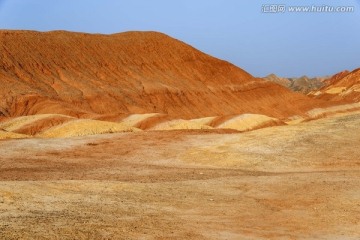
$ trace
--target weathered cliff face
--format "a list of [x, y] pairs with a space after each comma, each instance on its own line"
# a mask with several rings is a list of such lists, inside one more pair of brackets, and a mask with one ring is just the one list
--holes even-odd
[[323, 103], [292, 92], [281, 86], [254, 78], [250, 74], [231, 64], [205, 54], [182, 42], [160, 33], [152, 32], [131, 32], [109, 35], [89, 34], [58, 31], [44, 33], [29, 31], [0, 31], [0, 114], [6, 116], [17, 116], [44, 113], [57, 113], [75, 116], [85, 116], [111, 114], [146, 113], [150, 112], [165, 113], [175, 118], [192, 118], [208, 116], [217, 116], [244, 113], [259, 113], [280, 118], [300, 113]]

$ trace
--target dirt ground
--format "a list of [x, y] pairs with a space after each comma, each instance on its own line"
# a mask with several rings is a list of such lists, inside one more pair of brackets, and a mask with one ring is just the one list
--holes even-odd
[[21, 139], [0, 141], [0, 239], [355, 239], [360, 239], [360, 114], [343, 115], [289, 126], [272, 127], [245, 133], [231, 133], [207, 131], [163, 131], [111, 134], [62, 139]]

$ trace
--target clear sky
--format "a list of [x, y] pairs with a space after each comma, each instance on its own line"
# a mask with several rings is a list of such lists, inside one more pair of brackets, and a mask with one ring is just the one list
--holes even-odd
[[[329, 75], [347, 69], [351, 70], [360, 67], [360, 0], [198, 0], [58, 0], [0, 0], [0, 29], [23, 29], [43, 31], [56, 30], [64, 30], [95, 33], [112, 33], [133, 30], [148, 30], [159, 31], [186, 42], [203, 51], [216, 57], [229, 61], [256, 76], [264, 76], [270, 73], [274, 73], [281, 76], [292, 77], [305, 75], [314, 76]], [[293, 13], [262, 13], [262, 5], [275, 3], [286, 4], [286, 7], [293, 6], [315, 5], [342, 6], [354, 6], [356, 10], [352, 13]]]

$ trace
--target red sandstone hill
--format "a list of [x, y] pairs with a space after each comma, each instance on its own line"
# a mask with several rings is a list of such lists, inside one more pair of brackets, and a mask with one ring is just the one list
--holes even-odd
[[317, 91], [312, 92], [310, 95], [315, 97], [319, 99], [335, 101], [358, 102], [360, 102], [360, 68], [350, 71], [345, 71], [341, 72], [335, 75], [326, 81], [326, 86]]
[[274, 117], [282, 118], [301, 113], [324, 103], [290, 91], [282, 86], [255, 78], [241, 69], [229, 63], [207, 55], [182, 42], [157, 32], [129, 32], [111, 35], [89, 34], [60, 31], [48, 32], [20, 31], [0, 31], [0, 116], [16, 116], [46, 113], [56, 113], [84, 117], [109, 114], [149, 113], [150, 112], [165, 113], [174, 118], [190, 118], [248, 113], [259, 113]]

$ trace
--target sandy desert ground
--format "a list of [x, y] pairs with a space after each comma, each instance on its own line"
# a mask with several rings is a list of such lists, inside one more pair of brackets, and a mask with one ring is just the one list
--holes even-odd
[[360, 139], [360, 113], [348, 113], [293, 125], [278, 126], [242, 133], [230, 133], [223, 130], [186, 130], [130, 132], [68, 138], [43, 139], [39, 138], [0, 140], [0, 239], [249, 239], [360, 239], [360, 150], [358, 146]]

